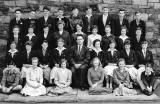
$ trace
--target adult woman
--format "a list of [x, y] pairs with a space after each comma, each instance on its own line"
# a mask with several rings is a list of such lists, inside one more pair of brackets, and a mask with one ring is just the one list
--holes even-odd
[[67, 60], [63, 59], [60, 61], [60, 67], [55, 73], [55, 77], [54, 81], [55, 81], [56, 88], [53, 88], [49, 91], [52, 92], [47, 95], [49, 95], [53, 94], [57, 95], [61, 95], [66, 93], [71, 94], [72, 92], [72, 88], [70, 87], [72, 75], [72, 72], [68, 69], [66, 68], [67, 64]]
[[104, 88], [103, 87], [104, 75], [103, 68], [99, 65], [101, 64], [99, 58], [97, 57], [95, 57], [92, 61], [93, 66], [88, 70], [88, 76], [87, 74], [88, 80], [89, 86], [90, 86], [89, 90], [89, 94], [94, 95], [105, 94], [110, 93]]
[[138, 94], [136, 90], [132, 89], [131, 90], [132, 86], [130, 82], [130, 79], [129, 74], [125, 69], [125, 60], [122, 58], [118, 60], [118, 68], [113, 71], [113, 75], [114, 81], [117, 86], [118, 87], [114, 90], [114, 94], [117, 96], [131, 95], [135, 95]]
[[46, 88], [42, 85], [43, 81], [43, 71], [40, 67], [36, 66], [38, 65], [38, 59], [37, 57], [33, 57], [32, 60], [32, 67], [29, 68], [27, 73], [26, 74], [26, 84], [22, 90], [21, 91], [22, 94], [26, 96], [28, 95], [29, 96], [36, 96], [45, 95], [46, 93]]

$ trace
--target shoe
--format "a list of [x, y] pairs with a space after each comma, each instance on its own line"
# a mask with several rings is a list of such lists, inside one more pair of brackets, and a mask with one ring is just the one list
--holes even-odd
[[82, 86], [81, 91], [85, 91], [85, 87], [84, 89]]

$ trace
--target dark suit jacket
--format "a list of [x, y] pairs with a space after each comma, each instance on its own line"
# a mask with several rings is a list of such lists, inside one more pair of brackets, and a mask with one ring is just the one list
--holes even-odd
[[116, 39], [114, 35], [112, 35], [108, 37], [106, 35], [102, 37], [102, 42], [101, 40], [102, 46], [101, 44], [102, 50], [106, 50], [104, 51], [108, 50], [110, 42], [112, 41], [116, 41], [114, 40]]
[[38, 35], [37, 32], [37, 26], [36, 28], [37, 24], [37, 19], [30, 19], [29, 18], [25, 19], [25, 23], [24, 21], [25, 27], [24, 25], [25, 29], [25, 36], [28, 32], [28, 28], [30, 27], [31, 24], [34, 28], [34, 32], [37, 36]]
[[117, 61], [118, 61], [120, 57], [120, 53], [118, 51], [114, 51], [113, 56], [111, 55], [111, 51], [105, 51], [105, 57], [104, 55], [105, 65], [107, 65], [109, 63], [117, 63]]
[[98, 57], [100, 60], [103, 67], [104, 65], [104, 63], [105, 59], [104, 61], [105, 52], [103, 51], [101, 51], [97, 54], [93, 49], [90, 53], [90, 57], [91, 61], [90, 59], [91, 62], [93, 58]]
[[[24, 47], [23, 36], [22, 36], [19, 34], [18, 40], [17, 47], [16, 47], [19, 52], [24, 50], [25, 48]], [[6, 46], [7, 50], [7, 52], [10, 48], [10, 44], [14, 41], [15, 41], [13, 34], [12, 34], [8, 37], [7, 44], [7, 48]]]
[[[32, 48], [33, 50], [37, 50], [38, 48], [38, 37], [37, 36], [33, 36], [31, 40], [32, 42]], [[25, 36], [24, 39], [24, 47], [25, 45], [25, 44], [28, 40], [29, 42], [29, 37], [27, 36]]]
[[78, 54], [78, 46], [76, 45], [77, 46], [74, 46], [71, 48], [70, 55], [71, 60], [70, 58], [71, 61], [72, 66], [73, 65], [78, 63], [84, 65], [84, 64], [88, 64], [90, 59], [90, 54], [89, 50], [86, 46], [82, 46], [82, 48], [80, 54]]
[[55, 49], [53, 48], [55, 47], [53, 34], [51, 34], [49, 33], [46, 38], [45, 38], [43, 33], [41, 34], [39, 34], [38, 39], [38, 49], [41, 49], [41, 45], [45, 39], [47, 42], [48, 42], [48, 46], [49, 50]]
[[146, 57], [144, 57], [142, 50], [138, 51], [137, 52], [138, 65], [143, 64], [144, 65], [148, 62], [152, 64], [153, 65], [154, 65], [153, 56], [151, 51], [147, 50], [146, 53]]
[[39, 18], [37, 22], [38, 22], [36, 28], [37, 26], [37, 30], [38, 34], [42, 34], [43, 33], [43, 29], [45, 25], [48, 25], [49, 27], [49, 33], [53, 33], [55, 31], [54, 28], [55, 23], [54, 25], [54, 19], [53, 18], [49, 16], [47, 21], [45, 23], [45, 21], [44, 17]]
[[32, 58], [34, 57], [38, 57], [38, 55], [36, 51], [31, 51], [29, 55], [29, 57], [27, 57], [27, 51], [24, 51], [20, 53], [21, 66], [24, 64], [32, 64]]
[[20, 27], [20, 34], [24, 36], [25, 35], [24, 28], [24, 24], [25, 26], [24, 22], [25, 24], [24, 19], [21, 18], [17, 23], [16, 18], [14, 18], [10, 21], [9, 28], [9, 34], [10, 36], [13, 32], [13, 27], [17, 25], [18, 26]]
[[[117, 47], [115, 48], [119, 51], [120, 51], [124, 49], [124, 43], [122, 39], [118, 37], [119, 38], [116, 38]], [[125, 39], [125, 41], [128, 40], [130, 40], [130, 38], [126, 38], [128, 39]]]
[[140, 27], [142, 30], [142, 37], [145, 38], [146, 32], [146, 25], [144, 21], [142, 20], [140, 20], [139, 25], [137, 25], [136, 20], [133, 20], [132, 22], [131, 20], [129, 34], [130, 36], [128, 37], [135, 37], [137, 35], [135, 33], [137, 28]]
[[13, 57], [12, 57], [10, 52], [7, 52], [6, 55], [6, 60], [5, 58], [6, 62], [6, 65], [15, 65], [19, 68], [20, 68], [20, 64], [19, 60], [20, 62], [19, 57], [19, 52], [17, 51], [18, 52], [14, 53]]
[[142, 49], [141, 46], [141, 42], [146, 41], [146, 39], [145, 38], [141, 36], [139, 40], [139, 42], [136, 37], [131, 38], [131, 48], [136, 51], [140, 51]]
[[129, 21], [125, 18], [123, 18], [123, 21], [121, 25], [120, 23], [120, 19], [118, 17], [115, 21], [115, 36], [118, 37], [121, 35], [121, 27], [124, 26], [126, 27], [129, 32]]
[[[71, 30], [70, 23], [68, 18], [64, 17], [63, 19], [62, 17], [62, 22], [63, 20], [65, 24], [64, 29], [70, 33], [71, 33]], [[55, 24], [55, 31], [59, 30], [58, 29], [58, 24], [59, 18], [55, 18], [54, 20]]]
[[127, 65], [132, 65], [136, 66], [137, 64], [137, 59], [136, 54], [134, 50], [130, 50], [129, 57], [128, 54], [127, 55], [126, 50], [122, 50], [120, 53], [120, 57], [125, 59], [126, 66]]
[[58, 47], [57, 46], [57, 42], [59, 38], [62, 38], [64, 40], [65, 46], [66, 48], [70, 48], [71, 44], [71, 41], [69, 33], [67, 31], [63, 31], [62, 35], [59, 34], [59, 31], [56, 32], [55, 31], [53, 35], [54, 39], [55, 44], [54, 42], [55, 46], [54, 48]]
[[49, 67], [52, 67], [52, 62], [53, 58], [52, 57], [51, 52], [48, 48], [45, 54], [44, 56], [43, 53], [42, 49], [40, 50], [37, 51], [37, 52], [39, 60], [39, 63], [42, 65], [49, 65]]
[[106, 25], [110, 25], [111, 29], [111, 32], [113, 35], [115, 30], [114, 21], [110, 15], [108, 15], [108, 17], [106, 21], [106, 23], [104, 26], [103, 21], [103, 15], [99, 16], [99, 17], [97, 21], [98, 30], [99, 32], [98, 33], [103, 36], [105, 35], [105, 27]]
[[53, 65], [58, 64], [60, 64], [61, 59], [67, 59], [65, 60], [69, 61], [69, 54], [70, 56], [69, 51], [68, 49], [64, 49], [61, 54], [60, 56], [58, 49], [57, 51], [56, 47], [55, 50], [54, 48], [52, 53], [53, 59]]
[[92, 29], [93, 25], [96, 25], [95, 20], [95, 16], [93, 14], [90, 18], [90, 22], [88, 19], [86, 16], [86, 15], [82, 18], [83, 22], [83, 26], [84, 24], [83, 29], [84, 33], [88, 34], [88, 35], [92, 33]]

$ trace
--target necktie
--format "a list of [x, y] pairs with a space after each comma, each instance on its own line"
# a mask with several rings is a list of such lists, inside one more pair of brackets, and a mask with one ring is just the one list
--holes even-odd
[[146, 56], [146, 51], [143, 51], [144, 55], [145, 58]]
[[80, 54], [81, 50], [81, 46], [79, 44], [78, 49], [78, 54]]

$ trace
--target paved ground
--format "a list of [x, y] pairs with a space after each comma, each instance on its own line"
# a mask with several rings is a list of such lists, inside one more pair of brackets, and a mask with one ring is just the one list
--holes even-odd
[[140, 94], [142, 95], [128, 96], [114, 96], [113, 94], [105, 95], [88, 95], [87, 91], [83, 91], [77, 90], [77, 93], [74, 95], [65, 96], [51, 97], [47, 96], [31, 97], [24, 97], [19, 94], [14, 94], [7, 96], [9, 95], [0, 94], [0, 104], [19, 104], [23, 103], [32, 104], [38, 103], [39, 104], [44, 104], [61, 103], [93, 103], [97, 104], [101, 103], [114, 104], [125, 104], [123, 103], [130, 104], [140, 104], [138, 103], [145, 104], [151, 104], [153, 103], [158, 104], [159, 101], [160, 103], [160, 97], [156, 96], [155, 94], [151, 96], [147, 96]]

